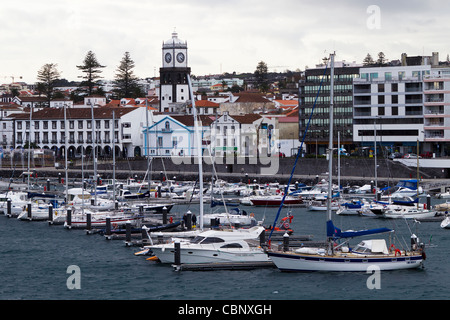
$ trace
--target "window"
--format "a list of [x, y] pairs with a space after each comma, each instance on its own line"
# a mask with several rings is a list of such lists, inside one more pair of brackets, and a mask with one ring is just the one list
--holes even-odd
[[391, 110], [392, 114], [393, 115], [398, 115], [398, 107], [392, 107], [392, 112]]
[[17, 123], [17, 129], [20, 130], [22, 129], [22, 123], [23, 122], [19, 121]]
[[57, 129], [57, 121], [52, 121], [52, 129]]
[[391, 100], [392, 98], [392, 104], [398, 104], [398, 95], [392, 95]]
[[385, 91], [384, 86], [384, 84], [378, 84], [378, 92], [384, 92]]
[[109, 120], [105, 120], [104, 123], [104, 125], [105, 129], [109, 129], [110, 125], [110, 124]]
[[74, 129], [74, 121], [69, 121], [69, 129]]
[[170, 123], [171, 122], [167, 121], [165, 123], [165, 129], [166, 131], [170, 131]]
[[39, 122], [37, 121], [35, 121], [34, 124], [35, 129], [39, 129]]
[[383, 107], [378, 107], [378, 115], [381, 115], [379, 116], [384, 115], [385, 115], [385, 108]]
[[398, 92], [398, 83], [392, 83], [391, 86], [391, 91], [394, 92]]
[[163, 137], [158, 137], [158, 146], [161, 147], [163, 146]]
[[43, 124], [43, 129], [48, 129], [48, 121], [44, 121]]
[[83, 120], [79, 120], [78, 123], [78, 129], [83, 129]]
[[381, 96], [378, 96], [378, 104], [384, 104], [385, 102], [385, 97], [383, 95], [379, 95]]

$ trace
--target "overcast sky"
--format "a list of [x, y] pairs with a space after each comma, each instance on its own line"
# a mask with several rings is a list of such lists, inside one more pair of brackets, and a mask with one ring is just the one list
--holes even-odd
[[[399, 59], [403, 51], [410, 56], [440, 52], [440, 60], [445, 60], [450, 48], [448, 32], [450, 23], [450, 3], [446, 1], [382, 1], [350, 0], [339, 1], [263, 0], [231, 0], [225, 1], [201, 0], [22, 0], [18, 1], [2, 1], [0, 13], [0, 83], [11, 83], [11, 76], [22, 77], [22, 81], [34, 83], [39, 69], [46, 63], [56, 63], [63, 79], [77, 80], [81, 74], [75, 65], [81, 65], [87, 52], [92, 49], [101, 64], [106, 65], [102, 74], [105, 79], [113, 79], [117, 67], [125, 52], [129, 51], [136, 65], [134, 72], [139, 78], [158, 76], [162, 62], [161, 53], [162, 42], [170, 38], [175, 27], [180, 38], [188, 43], [189, 65], [194, 75], [216, 74], [222, 72], [254, 72], [258, 61], [265, 61], [271, 71], [304, 70], [306, 66], [313, 67], [331, 52], [336, 51], [336, 60], [341, 60], [361, 62], [369, 52], [375, 57], [382, 50], [388, 60]], [[371, 5], [379, 6], [379, 17], [376, 11], [368, 10]]]

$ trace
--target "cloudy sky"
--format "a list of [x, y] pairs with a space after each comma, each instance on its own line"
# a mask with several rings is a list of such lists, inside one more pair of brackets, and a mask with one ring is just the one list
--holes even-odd
[[[124, 53], [128, 51], [135, 62], [135, 74], [140, 77], [158, 76], [162, 62], [161, 53], [162, 42], [170, 38], [175, 27], [180, 39], [187, 40], [190, 66], [194, 75], [216, 74], [222, 72], [253, 72], [258, 62], [265, 61], [271, 71], [304, 70], [306, 66], [313, 67], [331, 52], [336, 51], [336, 60], [341, 60], [361, 62], [368, 52], [375, 56], [382, 50], [389, 60], [399, 59], [403, 51], [409, 55], [431, 55], [432, 51], [440, 52], [440, 60], [445, 60], [450, 50], [448, 33], [450, 22], [450, 3], [446, 1], [422, 1], [412, 0], [388, 1], [344, 0], [340, 1], [266, 0], [231, 0], [225, 1], [203, 0], [22, 0], [18, 1], [3, 1], [0, 13], [0, 83], [11, 83], [11, 76], [32, 83], [36, 81], [37, 72], [45, 63], [56, 63], [63, 79], [77, 80], [81, 74], [75, 65], [80, 65], [88, 51], [92, 50], [101, 64], [106, 65], [102, 74], [105, 79], [112, 79]], [[375, 4], [380, 10], [372, 10]]]

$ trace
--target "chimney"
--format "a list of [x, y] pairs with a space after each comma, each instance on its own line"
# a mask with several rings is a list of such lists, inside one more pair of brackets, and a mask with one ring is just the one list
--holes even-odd
[[432, 53], [431, 64], [433, 66], [438, 66], [439, 64], [439, 54], [438, 52], [434, 52]]
[[407, 66], [407, 64], [406, 59], [407, 55], [406, 53], [402, 53], [401, 56], [401, 65], [403, 66]]

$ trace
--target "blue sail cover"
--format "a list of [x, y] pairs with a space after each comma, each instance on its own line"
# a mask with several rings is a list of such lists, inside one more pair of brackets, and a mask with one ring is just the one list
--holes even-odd
[[393, 230], [386, 228], [381, 228], [371, 229], [356, 231], [346, 231], [342, 232], [341, 229], [338, 228], [334, 226], [333, 222], [331, 220], [327, 221], [327, 236], [332, 238], [334, 239], [345, 238], [349, 238], [366, 235], [382, 233], [388, 232], [392, 232]]
[[412, 190], [416, 190], [417, 188], [417, 184], [418, 184], [416, 179], [411, 179], [407, 180], [400, 180], [396, 186], [397, 187], [402, 187], [407, 188]]

